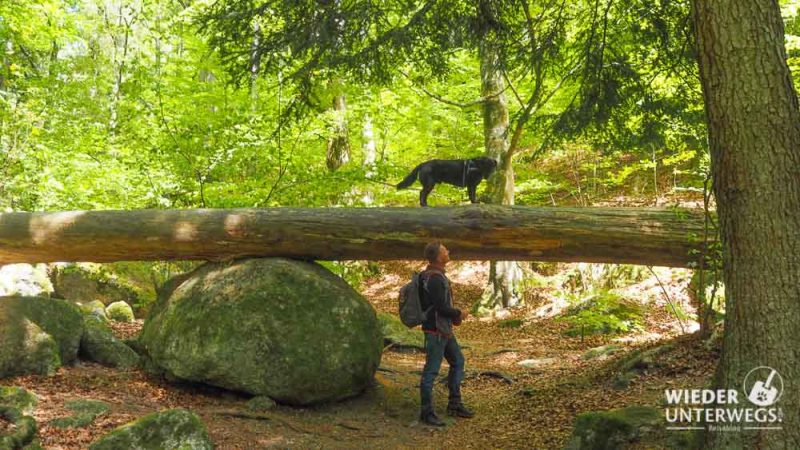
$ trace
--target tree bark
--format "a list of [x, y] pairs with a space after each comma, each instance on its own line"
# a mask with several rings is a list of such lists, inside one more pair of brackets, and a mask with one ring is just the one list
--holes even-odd
[[429, 241], [440, 240], [451, 250], [451, 258], [461, 260], [517, 260], [625, 263], [684, 267], [698, 255], [702, 243], [689, 237], [702, 231], [703, 217], [700, 213], [652, 209], [598, 208], [539, 208], [490, 205], [472, 205], [461, 207], [409, 208], [303, 208], [82, 211], [43, 213], [0, 213], [0, 264], [28, 262], [81, 261], [106, 262], [128, 260], [222, 260], [248, 256], [273, 256], [327, 260], [394, 260], [421, 259], [424, 247]]
[[[514, 205], [514, 175], [509, 154], [509, 112], [506, 98], [504, 94], [505, 84], [500, 67], [499, 55], [492, 41], [491, 33], [486, 33], [480, 44], [481, 97], [488, 99], [483, 102], [483, 123], [486, 154], [499, 162], [496, 172], [488, 181], [488, 196], [491, 203], [506, 205]], [[489, 280], [478, 306], [489, 309], [512, 307], [519, 305], [521, 300], [516, 288], [517, 282], [522, 280], [522, 272], [516, 261], [495, 261], [490, 263]]]
[[758, 366], [768, 366], [780, 372], [786, 388], [776, 405], [785, 413], [780, 430], [743, 429], [739, 432], [705, 432], [706, 448], [754, 448], [769, 449], [800, 448], [800, 317], [800, 135], [800, 116], [796, 94], [786, 62], [783, 24], [777, 0], [695, 0], [693, 11], [698, 44], [698, 57], [708, 125], [713, 174], [723, 252], [723, 277], [726, 288], [726, 317], [722, 355], [716, 381], [717, 388], [737, 390], [745, 406], [751, 406], [741, 389], [746, 373]]
[[333, 99], [333, 107], [332, 111], [333, 117], [333, 127], [327, 144], [326, 163], [329, 170], [334, 171], [349, 161], [350, 151], [349, 135], [346, 118], [346, 102], [344, 94], [338, 94]]

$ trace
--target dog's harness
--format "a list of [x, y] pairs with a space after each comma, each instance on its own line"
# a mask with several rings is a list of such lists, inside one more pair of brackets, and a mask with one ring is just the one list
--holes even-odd
[[462, 180], [462, 185], [467, 187], [466, 182], [466, 175], [468, 171], [469, 166], [470, 166], [475, 163], [472, 159], [468, 159], [464, 161], [464, 166]]

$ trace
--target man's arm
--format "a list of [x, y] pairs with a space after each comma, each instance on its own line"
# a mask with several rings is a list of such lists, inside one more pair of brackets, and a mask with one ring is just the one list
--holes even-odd
[[433, 306], [434, 310], [444, 317], [454, 319], [461, 316], [461, 312], [459, 309], [447, 306], [445, 282], [441, 276], [437, 275], [430, 275], [427, 284], [427, 295]]

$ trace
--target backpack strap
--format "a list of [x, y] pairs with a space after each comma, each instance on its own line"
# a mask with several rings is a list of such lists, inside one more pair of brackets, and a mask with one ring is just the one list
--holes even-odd
[[447, 278], [443, 272], [439, 270], [435, 269], [427, 269], [419, 273], [420, 278], [422, 283], [423, 289], [427, 291], [427, 284], [432, 274], [438, 274], [445, 281], [445, 285], [448, 290], [449, 288], [449, 283]]

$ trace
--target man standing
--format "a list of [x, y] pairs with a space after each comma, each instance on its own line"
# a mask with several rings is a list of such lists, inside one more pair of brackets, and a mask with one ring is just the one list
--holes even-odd
[[422, 325], [425, 338], [426, 360], [420, 384], [421, 396], [421, 409], [420, 420], [424, 423], [435, 426], [445, 425], [434, 413], [433, 392], [434, 381], [438, 375], [442, 359], [446, 359], [449, 365], [448, 380], [449, 398], [447, 410], [449, 415], [468, 418], [474, 415], [461, 401], [460, 386], [464, 376], [464, 358], [452, 329], [453, 325], [460, 325], [466, 314], [453, 307], [450, 284], [445, 274], [445, 267], [449, 260], [449, 253], [447, 248], [439, 242], [432, 242], [425, 247], [424, 255], [429, 264], [421, 276], [422, 291], [420, 295], [422, 309], [430, 312]]

